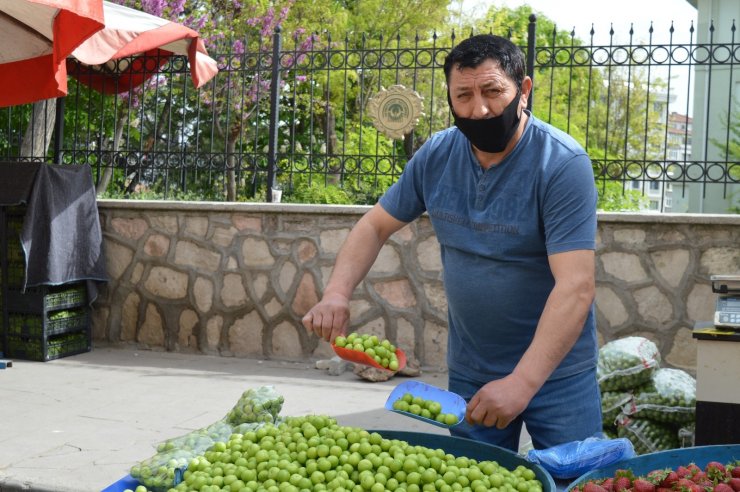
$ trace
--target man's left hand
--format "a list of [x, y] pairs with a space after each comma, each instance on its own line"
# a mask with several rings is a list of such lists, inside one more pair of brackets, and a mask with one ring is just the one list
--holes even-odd
[[489, 427], [495, 426], [500, 429], [504, 428], [523, 412], [533, 396], [530, 392], [525, 382], [519, 380], [513, 374], [498, 380], [492, 381], [483, 386], [471, 399], [467, 406], [465, 420], [472, 425], [483, 425]]

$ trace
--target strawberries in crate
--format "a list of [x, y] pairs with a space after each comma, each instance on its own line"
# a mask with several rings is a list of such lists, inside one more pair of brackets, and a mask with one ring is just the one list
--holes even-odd
[[641, 476], [635, 476], [630, 469], [620, 469], [614, 472], [613, 476], [590, 480], [573, 489], [573, 492], [717, 492], [740, 492], [740, 462], [724, 464], [717, 461], [711, 461], [702, 469], [694, 463], [677, 466], [676, 469], [664, 468], [653, 470]]

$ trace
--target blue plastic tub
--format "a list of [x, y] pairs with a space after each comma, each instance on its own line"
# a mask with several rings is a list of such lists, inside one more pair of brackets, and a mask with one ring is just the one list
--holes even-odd
[[129, 474], [103, 489], [101, 492], [122, 492], [127, 489], [134, 490], [141, 484]]
[[657, 469], [670, 468], [674, 469], [679, 466], [694, 463], [703, 469], [710, 461], [717, 461], [724, 464], [740, 459], [740, 443], [730, 445], [718, 445], [691, 447], [652, 453], [621, 461], [608, 466], [593, 470], [583, 475], [568, 485], [567, 491], [590, 480], [611, 477], [619, 469], [630, 469], [636, 475], [644, 475], [653, 470]]
[[377, 432], [387, 439], [396, 439], [405, 441], [413, 445], [417, 445], [435, 449], [441, 449], [450, 454], [457, 456], [463, 456], [480, 461], [485, 460], [495, 461], [506, 468], [512, 470], [518, 466], [522, 465], [533, 470], [537, 479], [543, 484], [543, 492], [556, 492], [556, 485], [554, 479], [544, 468], [505, 448], [468, 439], [444, 435], [392, 430], [370, 430], [367, 432]]
[[[542, 484], [544, 492], [556, 492], [557, 488], [553, 477], [541, 466], [533, 463], [507, 449], [484, 443], [467, 439], [443, 435], [414, 432], [389, 430], [368, 430], [368, 432], [377, 432], [387, 439], [396, 439], [405, 441], [413, 445], [423, 446], [434, 449], [442, 449], [447, 453], [457, 456], [463, 456], [481, 461], [486, 460], [496, 460], [500, 465], [512, 470], [520, 465], [526, 466], [534, 471], [536, 477]], [[102, 492], [123, 492], [126, 488], [135, 489], [139, 483], [129, 475], [105, 488]]]

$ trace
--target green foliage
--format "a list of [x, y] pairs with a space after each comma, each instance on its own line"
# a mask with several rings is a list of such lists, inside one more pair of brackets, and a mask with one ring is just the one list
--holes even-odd
[[[728, 178], [736, 183], [740, 182], [740, 123], [740, 105], [730, 114], [725, 113], [723, 118], [727, 123], [724, 129], [729, 130], [725, 139], [710, 138], [710, 142], [719, 150], [721, 157], [728, 161], [727, 170], [726, 170]], [[726, 212], [733, 214], [740, 214], [740, 189], [730, 195], [730, 201], [731, 205]]]
[[0, 119], [3, 131], [0, 132], [0, 155], [16, 156], [20, 154], [20, 148], [22, 139], [32, 112], [32, 104], [12, 107], [0, 108]]
[[598, 181], [597, 186], [598, 196], [597, 209], [601, 211], [612, 212], [638, 211], [646, 206], [649, 200], [638, 191], [634, 190], [626, 190], [621, 182], [611, 181]]
[[[448, 0], [414, 0], [410, 3], [363, 0], [296, 2], [289, 0], [256, 0], [248, 4], [227, 0], [191, 0], [176, 20], [203, 17], [205, 24], [198, 29], [222, 68], [220, 75], [199, 92], [193, 90], [186, 73], [170, 75], [123, 96], [105, 96], [82, 88], [71, 78], [65, 125], [65, 147], [88, 138], [90, 150], [129, 151], [131, 160], [142, 164], [138, 187], [118, 168], [104, 196], [120, 198], [157, 198], [264, 201], [269, 119], [268, 97], [271, 86], [271, 34], [278, 23], [283, 31], [283, 48], [278, 139], [279, 177], [285, 202], [322, 203], [373, 203], [397, 179], [407, 160], [403, 142], [389, 139], [376, 131], [367, 117], [367, 101], [381, 88], [400, 83], [422, 94], [424, 114], [414, 134], [414, 150], [432, 133], [450, 124], [444, 77], [439, 67], [450, 44], [472, 33], [489, 32], [510, 37], [517, 45], [525, 47], [530, 14], [535, 13], [528, 5], [513, 8], [491, 6], [482, 18], [450, 16]], [[548, 17], [537, 13], [537, 46], [558, 46], [556, 63], [548, 63], [539, 55], [536, 75], [533, 114], [570, 134], [596, 159], [617, 163], [661, 158], [664, 130], [654, 103], [663, 83], [649, 78], [642, 68], [608, 65], [598, 68], [578, 64], [591, 55], [578, 38], [558, 29]], [[607, 210], [637, 210], [644, 198], [618, 183], [599, 183], [601, 209]], [[172, 149], [194, 159], [200, 153], [211, 153], [206, 171], [177, 174], [177, 156], [159, 157], [173, 161], [155, 165], [145, 160], [155, 153], [167, 156]], [[21, 138], [0, 132], [0, 152], [12, 155]], [[407, 62], [415, 49], [395, 51], [398, 46], [424, 49], [430, 58], [426, 66]], [[740, 126], [735, 124], [727, 151], [736, 161], [740, 153]], [[7, 119], [26, 121], [21, 109]], [[77, 152], [83, 159], [96, 159], [97, 153]], [[236, 194], [228, 195], [226, 183], [236, 183]], [[166, 13], [173, 14], [176, 2], [169, 2]], [[125, 0], [130, 4], [140, 8], [142, 0]], [[565, 63], [570, 53], [577, 63]], [[740, 166], [733, 167], [733, 176], [740, 174]], [[334, 38], [330, 33], [348, 33]]]
[[[344, 3], [348, 13], [348, 32], [365, 34], [367, 41], [381, 47], [391, 47], [401, 40], [406, 44], [414, 41], [416, 37], [423, 39], [430, 37], [433, 31], [444, 25], [448, 14], [449, 0], [410, 0], [403, 2], [388, 2], [384, 0], [369, 0], [357, 1], [349, 0]], [[359, 36], [355, 42], [361, 42]]]
[[[151, 181], [144, 180], [135, 184], [132, 191], [127, 191], [131, 182], [122, 169], [115, 169], [110, 186], [98, 197], [108, 199], [149, 200], [161, 200], [165, 199], [183, 201], [224, 201], [224, 195], [222, 187], [218, 182], [207, 179], [206, 175], [192, 175], [183, 179], [183, 177], [174, 175], [160, 174]], [[183, 181], [187, 185], [183, 188]]]
[[740, 123], [740, 104], [737, 109], [730, 115], [724, 114], [723, 119], [728, 122], [725, 126], [725, 130], [729, 130], [725, 139], [710, 138], [710, 142], [720, 151], [720, 155], [729, 162], [733, 162], [735, 165], [730, 166], [729, 173], [730, 178], [734, 180], [740, 180]]
[[344, 190], [335, 185], [331, 185], [325, 186], [314, 181], [314, 182], [304, 184], [294, 187], [293, 191], [282, 201], [286, 202], [315, 204], [353, 204], [351, 195]]

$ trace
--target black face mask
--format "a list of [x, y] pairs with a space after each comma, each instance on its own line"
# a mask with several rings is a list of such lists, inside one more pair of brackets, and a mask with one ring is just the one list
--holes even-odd
[[[518, 90], [516, 95], [499, 116], [483, 119], [474, 119], [458, 117], [452, 110], [455, 124], [471, 143], [479, 150], [490, 153], [498, 153], [503, 151], [517, 130], [520, 120], [518, 109], [521, 94]], [[448, 100], [452, 109], [451, 101], [448, 93]]]

